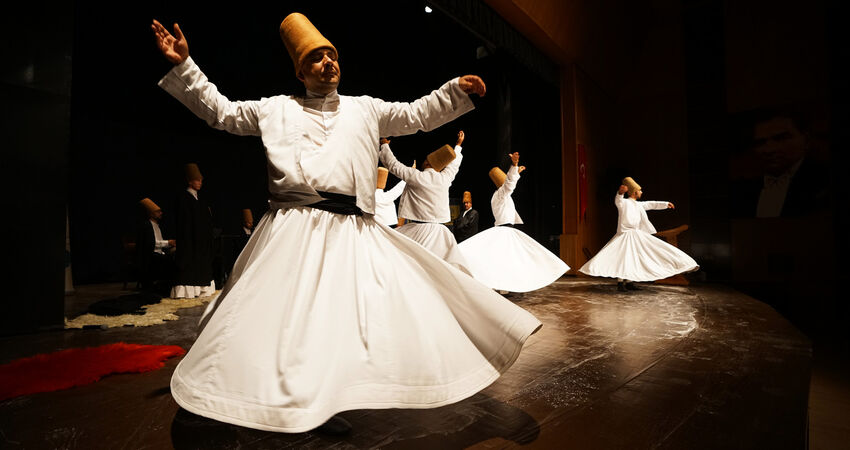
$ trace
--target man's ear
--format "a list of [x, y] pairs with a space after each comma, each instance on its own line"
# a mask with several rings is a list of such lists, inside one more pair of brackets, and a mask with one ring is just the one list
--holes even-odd
[[296, 74], [296, 78], [304, 83], [305, 79], [303, 75], [302, 71], [299, 70]]

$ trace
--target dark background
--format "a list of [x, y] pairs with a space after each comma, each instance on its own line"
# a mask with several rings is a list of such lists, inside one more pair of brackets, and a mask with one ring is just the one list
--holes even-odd
[[[201, 193], [210, 200], [217, 226], [225, 233], [238, 229], [241, 208], [250, 207], [258, 221], [266, 202], [266, 169], [260, 138], [232, 136], [208, 127], [155, 84], [170, 67], [155, 47], [149, 25], [154, 17], [170, 27], [177, 20], [186, 34], [192, 57], [221, 92], [236, 101], [303, 92], [278, 33], [279, 22], [292, 10], [306, 14], [339, 49], [342, 78], [340, 93], [406, 101], [421, 97], [453, 77], [473, 72], [483, 77], [489, 89], [476, 110], [431, 133], [393, 138], [393, 150], [402, 161], [422, 160], [429, 151], [454, 140], [458, 129], [466, 131], [465, 160], [450, 192], [455, 202], [468, 189], [485, 228], [493, 224], [488, 202], [494, 189], [486, 173], [494, 164], [507, 168], [507, 152], [520, 151], [526, 170], [514, 196], [528, 234], [558, 252], [553, 236], [576, 233], [579, 245], [594, 255], [616, 231], [616, 213], [611, 200], [622, 176], [632, 176], [645, 187], [646, 199], [673, 201], [677, 211], [651, 213], [650, 218], [659, 230], [687, 223], [691, 228], [680, 237], [680, 246], [702, 265], [693, 281], [728, 283], [772, 305], [810, 335], [828, 330], [847, 344], [846, 271], [843, 266], [847, 219], [842, 200], [847, 121], [847, 14], [843, 2], [661, 0], [596, 2], [579, 0], [529, 2], [516, 0], [517, 5], [548, 5], [553, 12], [540, 18], [540, 28], [549, 31], [549, 47], [523, 43], [500, 21], [481, 13], [485, 1], [440, 1], [432, 14], [425, 14], [423, 1], [318, 4], [299, 1], [219, 6], [198, 2], [107, 3], [84, 1], [22, 4], [20, 13], [2, 15], [3, 160], [1, 177], [8, 262], [2, 332], [9, 333], [62, 326], [63, 268], [70, 261], [75, 285], [120, 280], [122, 236], [133, 231], [141, 197], [150, 197], [164, 209], [166, 236], [172, 227], [174, 198], [183, 187], [182, 164], [197, 161], [206, 179]], [[794, 233], [781, 233], [784, 225], [749, 223], [754, 234], [763, 226], [771, 235], [763, 262], [735, 268], [736, 254], [748, 250], [735, 242], [729, 160], [746, 147], [746, 123], [753, 110], [813, 104], [826, 169], [822, 174], [836, 193], [831, 214], [825, 221], [795, 223]], [[572, 232], [561, 228], [562, 195], [574, 174], [561, 179], [561, 144], [587, 147], [589, 174], [588, 211]], [[562, 137], [562, 116], [574, 121], [573, 140]], [[66, 205], [70, 222], [70, 257], [64, 251]], [[563, 90], [570, 90], [574, 103], [564, 101]], [[566, 210], [566, 220], [576, 221], [574, 210]]]
[[[438, 12], [425, 14], [423, 2], [385, 2], [356, 5], [340, 4], [330, 8], [307, 2], [241, 9], [190, 7], [134, 10], [132, 23], [116, 21], [108, 11], [84, 11], [76, 7], [73, 62], [70, 212], [75, 283], [100, 282], [116, 278], [121, 232], [131, 233], [139, 199], [150, 196], [164, 211], [164, 233], [173, 228], [175, 194], [184, 187], [182, 163], [197, 162], [205, 178], [202, 193], [211, 203], [216, 225], [226, 233], [240, 229], [241, 208], [251, 208], [257, 221], [266, 208], [267, 179], [263, 146], [259, 138], [234, 136], [210, 128], [155, 84], [170, 67], [154, 46], [149, 26], [152, 16], [170, 28], [176, 20], [188, 39], [190, 54], [212, 82], [231, 100], [248, 100], [282, 94], [303, 94], [303, 85], [295, 78], [292, 63], [278, 35], [278, 25], [288, 12], [298, 10], [306, 15], [340, 51], [341, 95], [367, 95], [391, 101], [410, 101], [422, 96], [454, 77], [469, 73], [480, 74], [489, 85], [489, 93], [477, 103], [477, 110], [431, 133], [391, 139], [395, 155], [408, 164], [446, 143], [454, 144], [458, 130], [465, 130], [464, 162], [450, 194], [458, 199], [464, 190], [472, 191], [485, 226], [493, 224], [488, 202], [493, 189], [486, 176], [490, 166], [507, 163], [507, 153], [496, 150], [496, 108], [505, 106], [505, 91], [525, 101], [507, 103], [517, 116], [510, 125], [516, 147], [526, 155], [522, 162], [530, 166], [559, 156], [557, 86], [545, 86], [550, 98], [548, 103], [526, 98], [533, 88], [541, 88], [541, 82], [511, 59], [497, 54], [478, 59], [476, 50], [482, 44], [458, 24]], [[546, 172], [543, 164], [525, 178], [516, 196], [521, 211], [535, 211], [540, 201], [559, 214], [560, 194], [556, 189], [542, 198], [530, 194]], [[544, 131], [531, 131], [531, 117], [549, 123]], [[530, 230], [542, 238], [558, 233], [557, 224], [549, 230]], [[109, 211], [109, 221], [98, 220], [106, 207]], [[103, 62], [104, 52], [118, 56]], [[104, 45], [104, 34], [114, 37]]]
[[[394, 152], [402, 161], [422, 161], [428, 153], [446, 143], [454, 144], [458, 130], [465, 130], [464, 162], [450, 192], [454, 204], [469, 189], [482, 218], [481, 229], [494, 223], [488, 204], [494, 188], [486, 173], [497, 164], [507, 171], [509, 151], [520, 151], [528, 168], [515, 195], [519, 211], [527, 221], [526, 232], [556, 251], [561, 201], [558, 84], [546, 81], [500, 49], [484, 43], [456, 21], [437, 10], [426, 15], [423, 2], [372, 1], [364, 4], [291, 1], [216, 7], [207, 2], [122, 2], [79, 1], [71, 3], [26, 4], [19, 15], [4, 15], [2, 99], [5, 103], [3, 134], [10, 138], [3, 151], [4, 210], [20, 218], [6, 221], [4, 235], [15, 237], [9, 248], [17, 267], [8, 274], [11, 298], [27, 297], [29, 302], [7, 301], [2, 334], [62, 326], [62, 268], [71, 265], [74, 285], [119, 281], [124, 278], [123, 242], [133, 234], [140, 217], [139, 200], [148, 196], [164, 210], [163, 237], [173, 237], [176, 195], [185, 188], [183, 164], [195, 161], [205, 178], [201, 193], [210, 202], [216, 228], [225, 235], [240, 230], [241, 208], [251, 208], [256, 223], [267, 208], [267, 179], [264, 150], [260, 138], [232, 136], [207, 126], [156, 85], [171, 66], [155, 47], [150, 25], [154, 17], [169, 28], [178, 21], [187, 39], [192, 57], [221, 92], [233, 100], [250, 100], [281, 94], [304, 93], [278, 32], [280, 22], [289, 12], [303, 12], [339, 50], [342, 77], [339, 92], [344, 95], [368, 95], [390, 101], [413, 101], [461, 74], [479, 74], [488, 85], [488, 95], [475, 101], [478, 109], [431, 133], [392, 138]], [[64, 225], [67, 206], [70, 252], [63, 252]]]

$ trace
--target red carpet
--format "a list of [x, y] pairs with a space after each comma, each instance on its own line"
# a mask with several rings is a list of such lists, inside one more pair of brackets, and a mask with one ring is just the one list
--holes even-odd
[[151, 371], [163, 367], [164, 361], [172, 357], [182, 355], [187, 352], [178, 346], [147, 345], [119, 343], [95, 347], [70, 349], [47, 354], [41, 354], [16, 360], [4, 365], [0, 365], [0, 401], [10, 398], [29, 394], [59, 390], [92, 383], [109, 374], [143, 372]]

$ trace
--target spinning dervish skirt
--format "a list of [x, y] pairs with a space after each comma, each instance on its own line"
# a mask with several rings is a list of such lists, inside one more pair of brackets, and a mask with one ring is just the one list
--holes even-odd
[[632, 281], [652, 281], [669, 277], [678, 274], [697, 270], [699, 267], [695, 260], [674, 246], [648, 233], [637, 230], [629, 230], [615, 235], [596, 255], [581, 267], [579, 271], [590, 276], [620, 278]]
[[202, 318], [200, 335], [171, 377], [171, 392], [178, 404], [190, 412], [224, 422], [264, 430], [300, 433], [317, 427], [339, 412], [356, 409], [399, 408], [432, 408], [463, 400], [489, 385], [514, 363], [526, 339], [542, 325], [535, 317], [431, 253], [413, 241], [368, 217], [345, 216], [303, 206], [290, 209], [270, 211], [264, 216], [239, 258], [221, 295], [209, 305]]
[[460, 249], [467, 261], [474, 278], [484, 284], [494, 289], [516, 292], [528, 292], [547, 286], [556, 280], [569, 269], [568, 265], [550, 251], [521, 231], [511, 227], [496, 226], [480, 232], [458, 244]]
[[471, 273], [466, 260], [464, 256], [459, 249], [456, 239], [451, 231], [444, 224], [430, 223], [415, 223], [411, 222], [395, 229], [415, 241], [436, 255], [470, 275]]

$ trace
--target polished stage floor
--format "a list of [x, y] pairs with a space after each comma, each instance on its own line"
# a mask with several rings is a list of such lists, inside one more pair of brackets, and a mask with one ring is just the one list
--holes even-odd
[[[529, 339], [516, 364], [487, 389], [460, 403], [430, 410], [361, 410], [342, 413], [354, 426], [351, 435], [339, 438], [314, 433], [278, 434], [234, 426], [199, 417], [179, 408], [169, 394], [169, 378], [179, 358], [168, 361], [163, 369], [143, 374], [113, 375], [93, 384], [62, 391], [23, 396], [0, 403], [0, 448], [153, 448], [386, 448], [571, 448], [584, 449], [807, 448], [808, 404], [813, 355], [811, 341], [769, 306], [720, 284], [680, 286], [642, 284], [643, 290], [621, 293], [610, 281], [566, 276], [552, 285], [532, 293], [508, 295], [511, 300], [535, 314], [545, 326]], [[1, 338], [0, 364], [37, 353], [123, 341], [146, 344], [172, 344], [190, 348], [201, 307], [178, 310], [179, 320], [160, 325], [89, 330], [67, 330]], [[121, 294], [120, 285], [78, 286], [66, 309], [70, 316], [85, 309], [86, 302]]]

